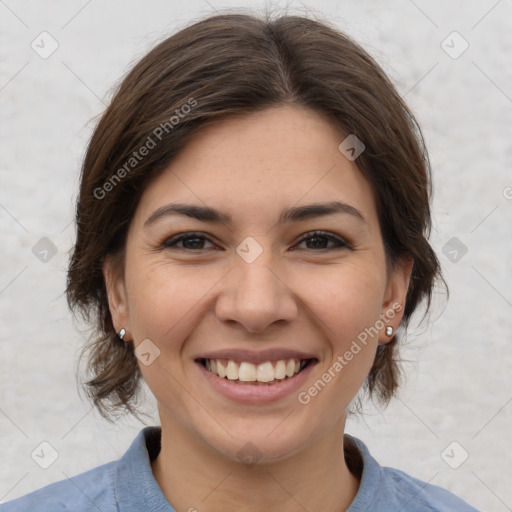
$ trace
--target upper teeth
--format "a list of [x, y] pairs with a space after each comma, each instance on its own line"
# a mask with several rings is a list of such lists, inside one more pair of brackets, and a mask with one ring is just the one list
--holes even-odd
[[259, 364], [255, 364], [248, 362], [236, 362], [232, 360], [210, 359], [206, 359], [206, 366], [207, 369], [220, 377], [230, 380], [269, 382], [276, 380], [281, 380], [287, 377], [291, 377], [298, 373], [307, 362], [294, 359], [275, 361], [275, 368], [273, 363], [269, 361]]

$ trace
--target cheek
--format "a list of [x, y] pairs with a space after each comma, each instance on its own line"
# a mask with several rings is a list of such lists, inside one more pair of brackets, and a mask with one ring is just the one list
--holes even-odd
[[219, 280], [219, 276], [207, 268], [173, 265], [161, 259], [151, 258], [141, 255], [138, 259], [134, 259], [132, 266], [127, 265], [128, 294], [130, 298], [130, 317], [134, 339], [137, 343], [147, 338], [155, 342], [162, 350], [179, 350], [182, 343], [194, 329], [208, 296], [214, 289]]
[[385, 277], [377, 268], [373, 269], [372, 265], [348, 264], [337, 267], [327, 267], [310, 274], [305, 273], [296, 281], [300, 283], [300, 295], [319, 318], [328, 338], [333, 340], [333, 344], [343, 346], [349, 338], [357, 337], [359, 333], [367, 327], [374, 324], [378, 318], [381, 310], [385, 284]]
[[151, 364], [146, 365], [141, 361], [139, 365], [144, 379], [160, 404], [165, 404], [172, 410], [180, 410], [187, 407], [190, 397], [187, 391], [187, 376], [185, 367], [186, 359], [183, 353], [187, 346], [187, 340], [197, 327], [200, 317], [205, 312], [201, 310], [203, 302], [219, 280], [203, 270], [180, 267], [163, 262], [148, 262], [141, 259], [139, 264], [131, 268], [127, 267], [127, 276], [131, 276], [129, 280], [130, 312], [131, 326], [136, 347], [144, 340], [149, 339], [158, 347], [159, 355]]
[[339, 270], [329, 269], [323, 277], [318, 274], [302, 280], [303, 293], [309, 297], [308, 305], [317, 318], [316, 323], [321, 329], [327, 341], [325, 359], [320, 369], [320, 380], [312, 388], [304, 390], [306, 394], [303, 404], [310, 400], [315, 402], [314, 408], [318, 407], [319, 414], [322, 408], [336, 404], [335, 410], [342, 411], [356, 394], [369, 373], [374, 360], [378, 337], [375, 326], [381, 312], [383, 294], [385, 279], [378, 271], [372, 272], [370, 266], [361, 266], [351, 265]]

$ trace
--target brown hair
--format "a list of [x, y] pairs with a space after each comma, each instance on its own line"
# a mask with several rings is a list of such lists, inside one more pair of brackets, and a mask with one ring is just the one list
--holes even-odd
[[[429, 310], [435, 278], [442, 279], [438, 260], [427, 239], [430, 231], [430, 164], [421, 131], [414, 117], [380, 67], [360, 46], [328, 24], [298, 16], [258, 17], [242, 14], [221, 14], [199, 21], [161, 42], [138, 62], [123, 80], [96, 127], [83, 162], [76, 214], [77, 236], [69, 267], [66, 293], [71, 310], [81, 312], [86, 321], [95, 321], [94, 334], [82, 353], [89, 352], [87, 369], [90, 379], [85, 384], [86, 392], [105, 418], [120, 408], [137, 416], [135, 404], [141, 375], [132, 343], [123, 342], [116, 335], [110, 314], [102, 266], [105, 256], [110, 253], [116, 258], [119, 271], [123, 269], [125, 239], [129, 225], [147, 183], [166, 167], [191, 138], [204, 126], [227, 117], [244, 115], [266, 108], [288, 104], [306, 106], [326, 116], [340, 129], [340, 143], [347, 134], [355, 134], [366, 146], [356, 163], [374, 191], [387, 263], [392, 266], [404, 255], [412, 257], [414, 262], [402, 323], [406, 327], [413, 312], [425, 298]], [[380, 346], [363, 389], [386, 404], [397, 390], [400, 375], [397, 348], [398, 338], [396, 334], [390, 343]], [[151, 148], [142, 158], [135, 157], [144, 145]]]

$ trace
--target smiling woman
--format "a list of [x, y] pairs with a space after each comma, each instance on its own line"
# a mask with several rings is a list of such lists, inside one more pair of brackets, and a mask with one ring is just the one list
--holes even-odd
[[[347, 411], [361, 389], [386, 404], [399, 386], [398, 344], [413, 313], [424, 300], [428, 309], [435, 279], [442, 279], [437, 258], [428, 241], [430, 222], [430, 168], [421, 133], [414, 118], [376, 62], [352, 40], [325, 23], [291, 15], [267, 20], [239, 14], [214, 16], [194, 24], [160, 43], [129, 72], [94, 131], [83, 166], [77, 209], [77, 238], [69, 268], [67, 293], [70, 306], [96, 323], [97, 332], [86, 350], [90, 378], [86, 384], [89, 395], [105, 418], [113, 419], [116, 411], [137, 413], [137, 393], [141, 376], [157, 399], [161, 426], [145, 427], [122, 458], [4, 505], [5, 512], [27, 509], [34, 499], [39, 510], [91, 510], [91, 502], [102, 511], [225, 511], [242, 502], [244, 511], [389, 511], [476, 510], [452, 494], [394, 469], [381, 467], [361, 441], [344, 433]], [[192, 97], [195, 103], [157, 142], [107, 191], [103, 186], [173, 113]]]

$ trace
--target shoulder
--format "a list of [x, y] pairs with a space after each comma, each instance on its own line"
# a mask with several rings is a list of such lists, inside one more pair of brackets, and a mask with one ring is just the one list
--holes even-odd
[[153, 477], [150, 464], [150, 455], [154, 457], [160, 448], [161, 427], [147, 427], [141, 430], [121, 459], [104, 464], [88, 471], [52, 484], [1, 505], [0, 512], [24, 512], [33, 510], [39, 512], [117, 512], [121, 510], [145, 510], [146, 495], [150, 495], [153, 501], [159, 500], [160, 510], [167, 503], [164, 496]]
[[395, 512], [399, 510], [410, 512], [477, 512], [479, 511], [449, 491], [440, 487], [420, 480], [400, 470], [381, 466], [371, 455], [363, 442], [351, 436], [345, 436], [346, 441], [356, 446], [362, 458], [362, 471], [360, 487], [355, 499], [347, 512], [357, 512], [369, 510], [379, 510], [379, 512]]
[[389, 501], [398, 505], [411, 512], [433, 512], [446, 511], [469, 512], [478, 512], [476, 509], [449, 491], [443, 488], [420, 480], [400, 470], [386, 467], [382, 469], [382, 495]]
[[112, 512], [117, 510], [114, 488], [114, 475], [117, 462], [111, 462], [75, 476], [51, 484], [23, 496], [0, 505], [0, 512], [25, 512], [29, 510], [37, 510], [37, 512], [84, 512], [93, 511]]

